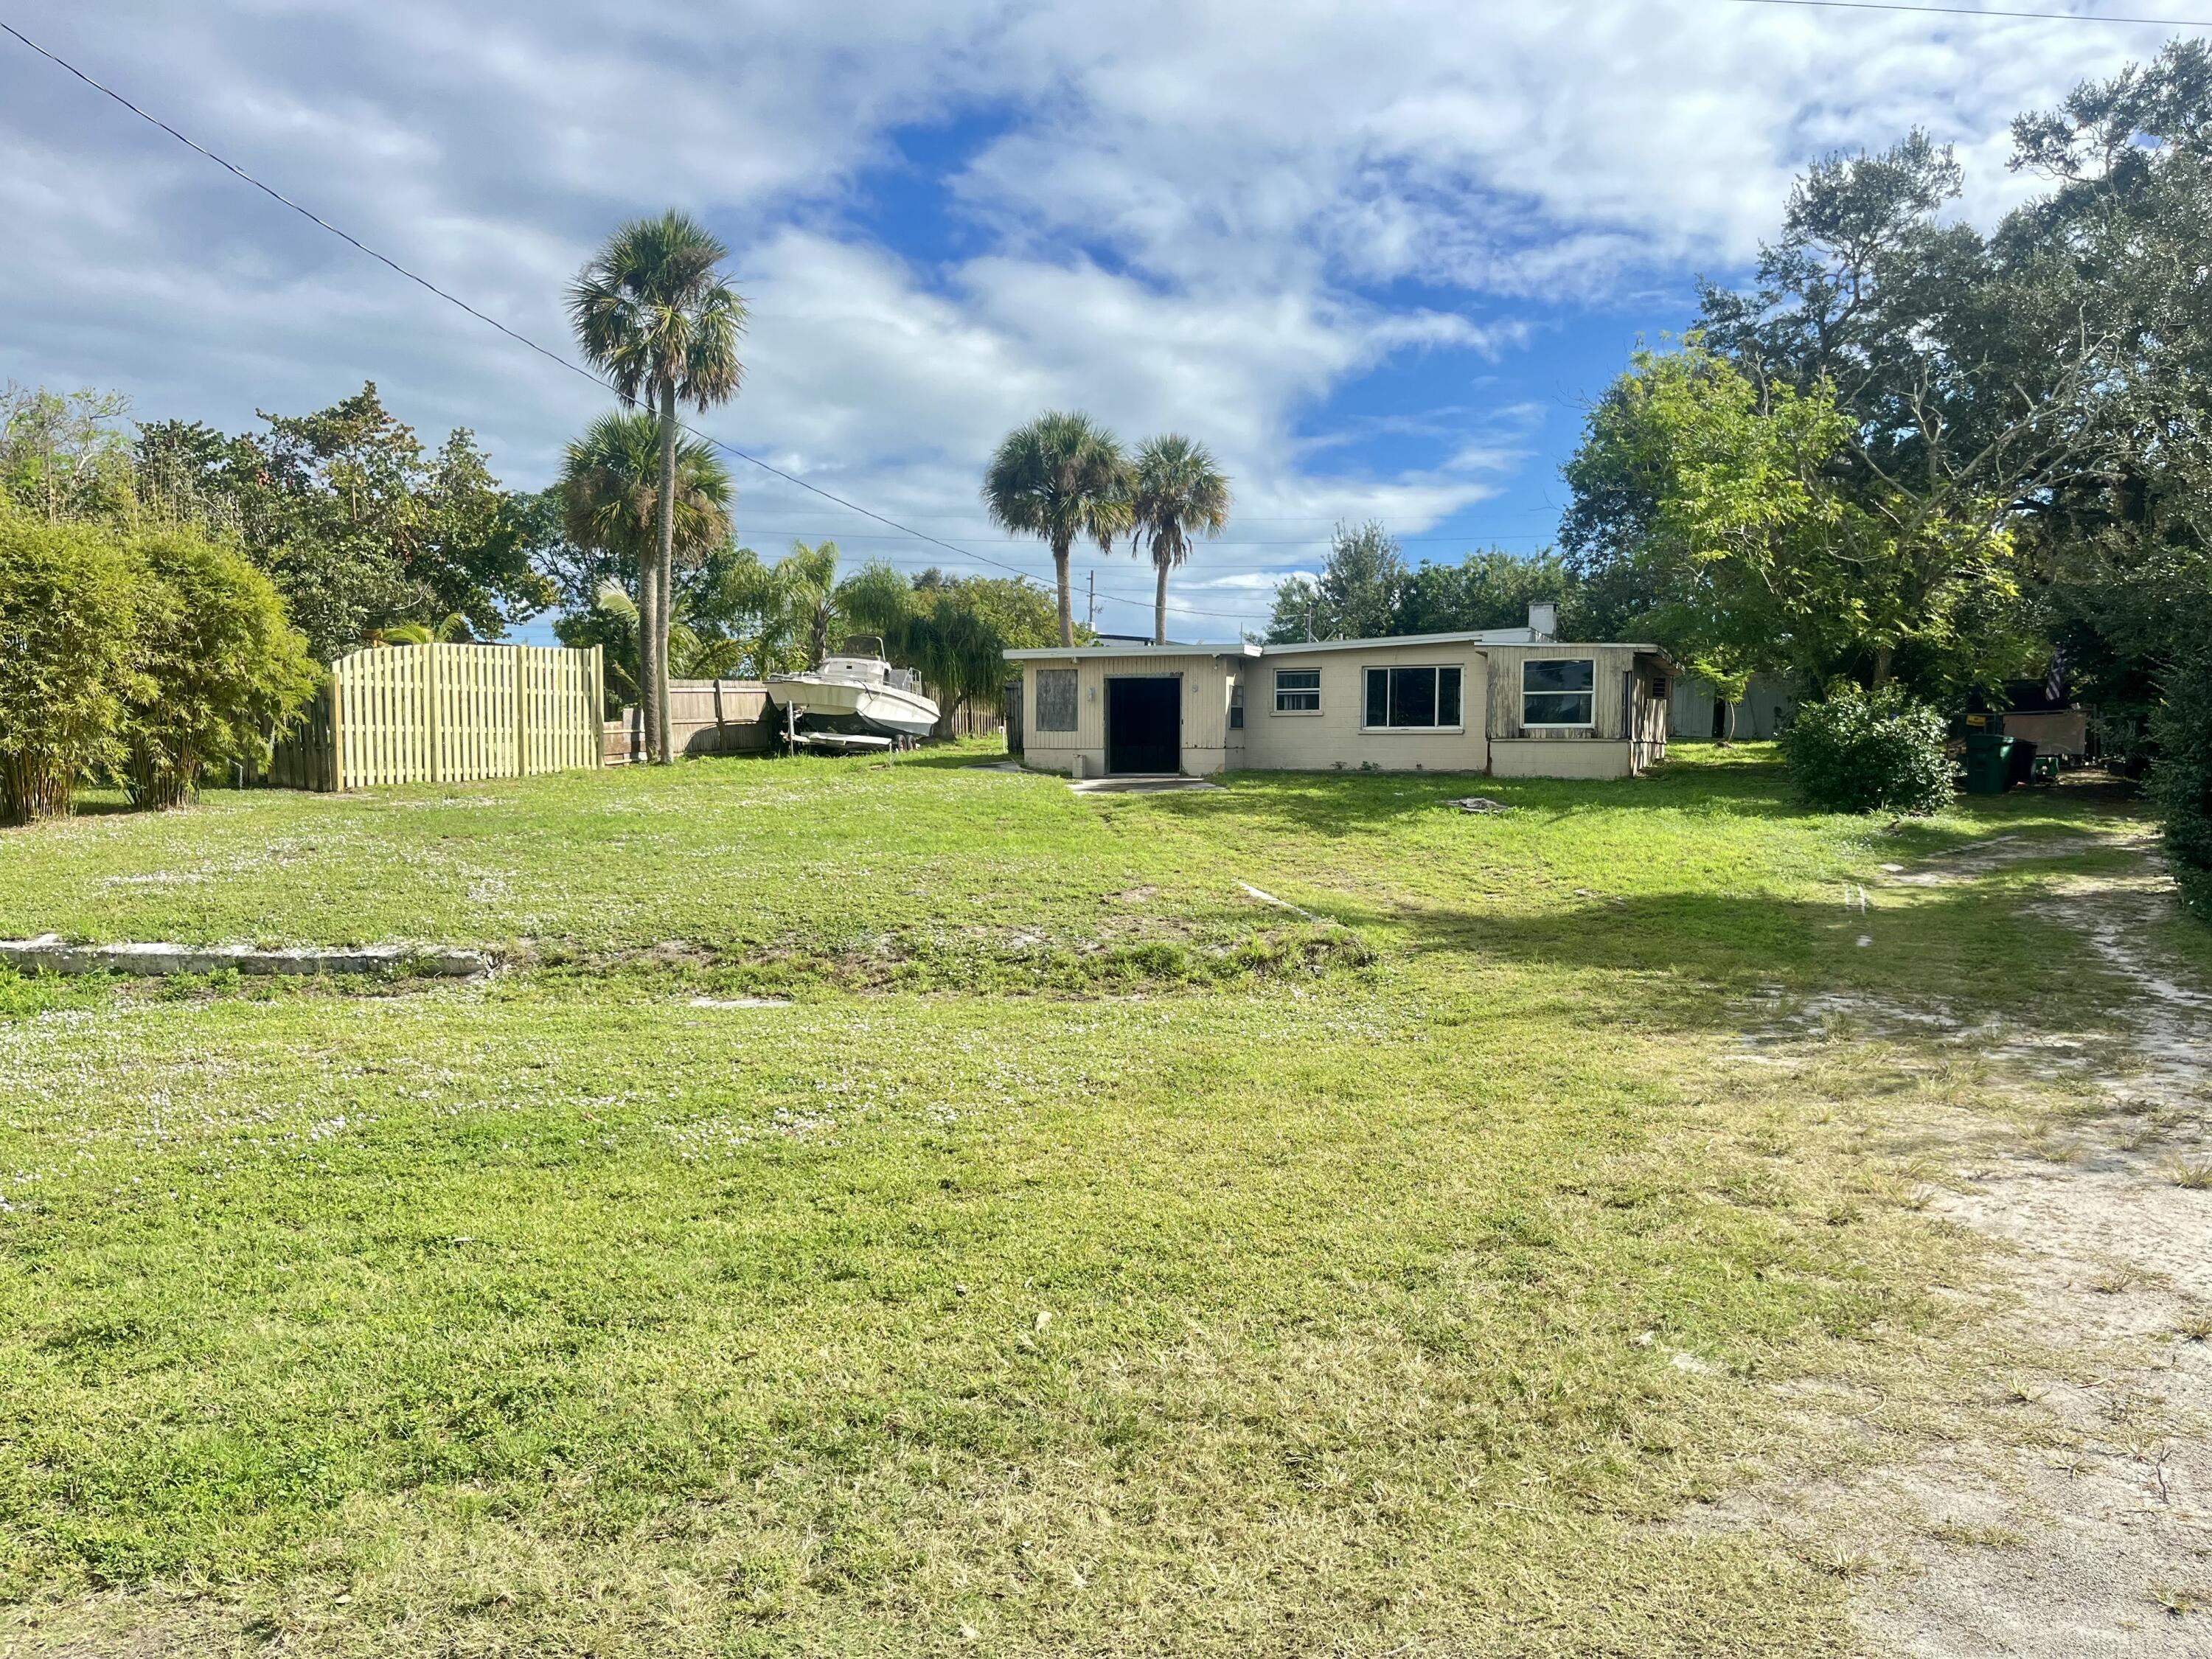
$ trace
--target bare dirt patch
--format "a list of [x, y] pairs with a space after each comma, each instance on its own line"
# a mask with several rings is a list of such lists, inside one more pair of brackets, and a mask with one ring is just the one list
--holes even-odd
[[[2130, 988], [2111, 1027], [2063, 1037], [2008, 1030], [2000, 1018], [1837, 997], [1803, 1003], [1746, 1042], [1745, 1060], [1787, 1065], [1796, 1040], [1833, 1024], [1978, 1049], [2017, 1079], [2071, 1097], [2073, 1108], [2038, 1133], [1946, 1129], [1958, 1175], [1928, 1200], [1933, 1214], [1997, 1243], [2008, 1270], [2010, 1298], [1990, 1320], [1979, 1387], [1937, 1426], [1899, 1431], [1911, 1454], [1878, 1459], [1873, 1474], [1768, 1486], [1715, 1507], [1694, 1528], [1776, 1529], [1856, 1586], [1854, 1608], [1875, 1650], [1942, 1659], [2136, 1659], [2137, 1655], [2212, 1659], [2212, 1191], [2199, 1178], [2212, 1147], [2212, 997], [2145, 942], [2172, 906], [2171, 885], [2148, 836], [2112, 842], [1995, 840], [1887, 879], [1903, 886], [1939, 886], [2100, 847], [2123, 846], [2136, 856], [2124, 872], [2051, 881], [2028, 904], [2079, 935], [2086, 957]], [[1872, 1441], [1891, 1432], [1877, 1403], [1827, 1402]]]
[[2093, 837], [2032, 837], [2010, 833], [1966, 845], [1925, 863], [1917, 871], [1887, 866], [1890, 885], [1938, 887], [1990, 873], [2025, 862], [2049, 860], [2096, 849], [2105, 842]]

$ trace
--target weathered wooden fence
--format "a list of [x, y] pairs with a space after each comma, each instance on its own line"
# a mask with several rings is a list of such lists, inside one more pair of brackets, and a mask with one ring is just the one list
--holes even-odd
[[957, 738], [997, 735], [1008, 730], [1007, 716], [1000, 708], [971, 701], [961, 705], [945, 724], [944, 735]]
[[[767, 699], [767, 687], [762, 681], [737, 679], [674, 680], [671, 681], [671, 739], [674, 753], [694, 756], [766, 753], [779, 744], [781, 729]], [[605, 722], [605, 763], [621, 764], [642, 757], [642, 736], [638, 708], [626, 705], [618, 718]]]
[[[671, 681], [671, 735], [672, 752], [690, 756], [762, 754], [780, 751], [784, 743], [784, 725], [769, 699], [765, 682], [741, 679], [675, 680]], [[642, 757], [642, 738], [638, 708], [627, 705], [617, 718], [605, 720], [603, 728], [605, 764], [619, 765]], [[994, 735], [1006, 729], [1006, 716], [994, 707], [970, 702], [956, 712], [945, 735], [963, 737]]]
[[434, 644], [366, 648], [334, 662], [328, 682], [299, 727], [276, 744], [266, 780], [280, 786], [328, 791], [413, 782], [459, 782], [598, 767], [602, 757], [603, 665], [599, 647], [580, 650], [520, 646]]

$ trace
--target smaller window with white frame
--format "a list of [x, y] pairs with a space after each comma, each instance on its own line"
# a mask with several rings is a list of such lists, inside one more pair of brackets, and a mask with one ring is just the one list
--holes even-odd
[[1583, 658], [1571, 659], [1528, 659], [1522, 664], [1523, 696], [1522, 723], [1524, 726], [1587, 727], [1594, 726], [1595, 659]]
[[1318, 713], [1321, 708], [1320, 670], [1316, 668], [1304, 669], [1279, 669], [1275, 672], [1275, 711], [1279, 714]]
[[1462, 727], [1462, 668], [1455, 665], [1380, 667], [1366, 668], [1364, 729], [1409, 731], [1456, 730]]

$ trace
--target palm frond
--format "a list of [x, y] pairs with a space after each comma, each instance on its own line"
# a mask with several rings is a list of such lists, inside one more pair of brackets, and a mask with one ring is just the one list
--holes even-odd
[[737, 394], [744, 372], [736, 348], [748, 322], [745, 302], [718, 274], [729, 249], [699, 222], [673, 210], [659, 217], [635, 220], [620, 227], [572, 283], [568, 306], [579, 343], [588, 360], [606, 373], [625, 400], [634, 402], [666, 389], [703, 410]]
[[1003, 439], [987, 468], [981, 495], [992, 521], [1013, 533], [1037, 535], [1062, 550], [1078, 539], [1095, 540], [1103, 547], [1129, 526], [1129, 472], [1118, 439], [1081, 412], [1048, 411]]
[[1216, 537], [1226, 527], [1231, 503], [1230, 483], [1205, 445], [1178, 434], [1166, 434], [1145, 442], [1132, 468], [1131, 505], [1133, 544], [1160, 567], [1173, 568], [1187, 562], [1194, 538]]
[[[651, 414], [617, 411], [601, 416], [565, 450], [558, 488], [565, 532], [574, 544], [633, 562], [652, 545], [656, 531], [659, 487], [659, 421]], [[676, 550], [679, 562], [692, 563], [728, 539], [736, 490], [728, 470], [707, 444], [687, 439], [677, 451]]]
[[639, 614], [636, 604], [633, 598], [617, 584], [611, 580], [603, 580], [594, 592], [592, 598], [593, 607], [634, 627], [637, 624]]

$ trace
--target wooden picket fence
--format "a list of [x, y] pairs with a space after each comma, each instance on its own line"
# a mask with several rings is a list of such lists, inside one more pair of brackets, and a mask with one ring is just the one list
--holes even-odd
[[599, 647], [580, 650], [521, 646], [431, 644], [364, 648], [332, 664], [330, 680], [298, 728], [276, 744], [266, 781], [281, 786], [330, 791], [414, 782], [463, 782], [600, 766], [605, 671]]

